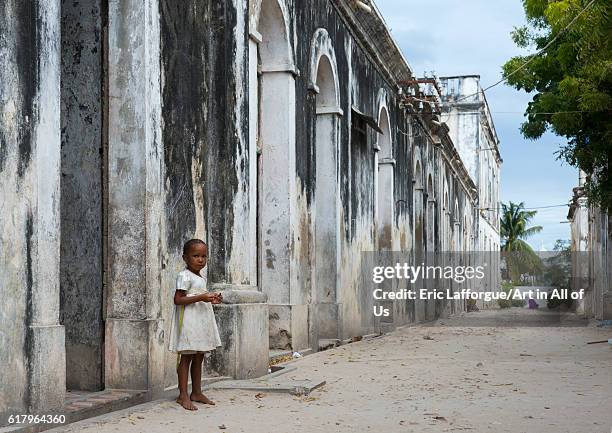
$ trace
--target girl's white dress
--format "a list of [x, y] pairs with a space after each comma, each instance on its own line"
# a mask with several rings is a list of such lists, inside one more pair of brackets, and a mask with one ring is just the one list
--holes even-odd
[[[222, 345], [220, 339], [212, 305], [208, 302], [197, 302], [186, 306], [175, 305], [170, 330], [169, 344], [168, 348], [171, 352], [184, 353], [184, 354], [210, 351]], [[187, 296], [192, 296], [208, 292], [206, 278], [197, 275], [186, 269], [177, 274], [176, 286], [175, 290], [183, 290], [187, 292]]]

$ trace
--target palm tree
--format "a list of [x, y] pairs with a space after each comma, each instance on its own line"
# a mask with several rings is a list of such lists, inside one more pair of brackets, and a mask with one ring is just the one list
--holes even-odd
[[500, 221], [500, 235], [503, 243], [501, 250], [506, 253], [508, 272], [512, 280], [516, 282], [520, 279], [520, 275], [524, 273], [536, 273], [542, 270], [542, 265], [541, 260], [526, 241], [526, 239], [537, 233], [541, 232], [543, 228], [539, 226], [528, 227], [531, 221], [537, 213], [537, 211], [526, 211], [523, 202], [517, 204], [509, 201], [509, 204], [502, 204], [502, 215]]

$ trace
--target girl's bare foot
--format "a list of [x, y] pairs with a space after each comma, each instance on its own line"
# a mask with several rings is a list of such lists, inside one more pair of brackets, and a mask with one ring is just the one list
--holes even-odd
[[202, 393], [192, 393], [190, 397], [192, 401], [198, 402], [210, 405], [215, 405], [215, 402], [211, 400]]
[[193, 403], [191, 399], [187, 397], [181, 397], [177, 398], [176, 402], [180, 404], [184, 409], [193, 411], [199, 409]]

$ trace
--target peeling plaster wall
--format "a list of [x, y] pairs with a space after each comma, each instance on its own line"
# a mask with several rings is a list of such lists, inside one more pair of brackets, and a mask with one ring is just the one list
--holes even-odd
[[[330, 2], [320, 1], [294, 14], [299, 35], [312, 35], [317, 28], [326, 28], [334, 48], [337, 64], [340, 93], [340, 108], [345, 112], [340, 121], [340, 139], [341, 253], [340, 282], [337, 299], [340, 304], [341, 338], [364, 334], [376, 330], [379, 325], [371, 314], [372, 301], [370, 293], [366, 293], [358, 277], [360, 273], [361, 252], [375, 249], [374, 190], [374, 145], [377, 141], [376, 133], [368, 128], [366, 140], [355, 140], [351, 132], [352, 106], [377, 119], [380, 108], [379, 92], [384, 91], [391, 128], [392, 156], [395, 160], [393, 197], [395, 226], [393, 244], [398, 250], [412, 252], [414, 248], [413, 227], [413, 151], [417, 149], [424, 167], [423, 174], [432, 173], [434, 180], [436, 203], [423, 239], [425, 250], [428, 237], [436, 250], [440, 249], [442, 233], [439, 232], [443, 191], [440, 173], [445, 173], [452, 182], [450, 197], [453, 202], [457, 199], [462, 210], [466, 207], [468, 214], [473, 215], [474, 209], [461, 182], [441, 155], [435, 152], [431, 134], [425, 125], [399, 107], [396, 92], [383, 77], [350, 33]], [[314, 99], [306, 87], [308, 80], [298, 80], [297, 93], [297, 106], [305, 105], [304, 114], [298, 113], [297, 132], [297, 174], [302, 179], [308, 198], [316, 193], [317, 176], [312, 167], [317, 148], [312, 131]], [[298, 37], [295, 53], [297, 66], [304, 76], [310, 52], [307, 44], [309, 37]], [[396, 303], [395, 324], [406, 323], [415, 320], [414, 305]], [[429, 320], [439, 315], [441, 306], [428, 305]], [[462, 217], [457, 216], [458, 230], [464, 231]]]
[[[412, 251], [414, 247], [412, 213], [413, 193], [413, 148], [419, 149], [424, 166], [424, 173], [433, 173], [437, 199], [422, 241], [439, 249], [442, 234], [438, 232], [441, 211], [442, 183], [439, 179], [439, 173], [450, 170], [446, 162], [436, 153], [428, 127], [399, 108], [396, 92], [383, 77], [348, 29], [331, 2], [319, 0], [304, 7], [287, 2], [288, 20], [294, 38], [292, 42], [296, 65], [300, 73], [296, 80], [296, 171], [301, 205], [295, 218], [301, 222], [300, 236], [294, 237], [293, 250], [303, 264], [299, 271], [298, 284], [292, 289], [302, 293], [296, 297], [308, 301], [314, 288], [308, 276], [314, 262], [312, 256], [316, 256], [318, 250], [313, 248], [310, 216], [314, 213], [315, 197], [320, 179], [316, 172], [316, 96], [308, 87], [311, 80], [311, 38], [319, 28], [325, 29], [335, 52], [339, 85], [339, 103], [344, 115], [339, 119], [340, 217], [340, 273], [337, 300], [339, 304], [339, 337], [344, 338], [375, 331], [379, 325], [371, 314], [372, 300], [359, 280], [361, 269], [361, 251], [372, 251], [376, 245], [374, 210], [374, 146], [377, 141], [376, 133], [368, 127], [365, 139], [354, 139], [351, 128], [353, 106], [377, 120], [381, 102], [379, 96], [382, 88], [389, 114], [393, 147], [393, 156], [395, 160], [393, 201], [395, 205], [393, 246], [404, 251]], [[453, 172], [447, 176], [454, 181], [450, 193], [453, 203], [456, 198], [470, 216], [475, 210], [467, 198], [464, 185], [455, 179], [457, 175]], [[396, 313], [396, 324], [414, 320], [414, 305], [398, 305]], [[249, 16], [252, 26], [256, 26], [259, 2], [252, 2]], [[458, 217], [462, 248], [472, 241], [470, 236], [464, 240], [463, 214]], [[428, 305], [429, 320], [439, 314], [440, 307]]]

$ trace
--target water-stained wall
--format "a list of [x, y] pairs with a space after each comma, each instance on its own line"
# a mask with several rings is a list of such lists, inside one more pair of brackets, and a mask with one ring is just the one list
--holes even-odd
[[[286, 222], [276, 225], [288, 247], [285, 282], [271, 293], [271, 319], [278, 322], [270, 331], [282, 337], [271, 342], [284, 347], [296, 338], [316, 347], [320, 326], [340, 339], [377, 331], [379, 325], [371, 313], [373, 300], [360, 281], [362, 252], [378, 248], [376, 209], [377, 195], [388, 196], [393, 217], [391, 246], [397, 250], [414, 251], [415, 156], [421, 161], [422, 186], [430, 179], [433, 190], [419, 189], [423, 232], [417, 239], [424, 251], [441, 250], [444, 235], [449, 248], [453, 240], [465, 245], [464, 214], [474, 212], [466, 193], [467, 185], [458, 181], [448, 155], [434, 143], [440, 141], [428, 120], [401, 107], [396, 85], [377, 65], [331, 1], [320, 0], [306, 4], [274, 0], [246, 2], [242, 0], [212, 4], [195, 0], [187, 2], [160, 2], [163, 81], [162, 99], [166, 238], [164, 286], [171, 289], [175, 272], [181, 268], [180, 249], [183, 242], [194, 235], [210, 242], [208, 277], [212, 283], [271, 290], [257, 281], [263, 269], [255, 267], [254, 258], [262, 254], [259, 266], [280, 266], [280, 258], [262, 253], [270, 245], [255, 241], [258, 223], [257, 184], [261, 178], [255, 149], [266, 154], [266, 123], [275, 118], [273, 112], [295, 112], [295, 136], [290, 153], [280, 159], [272, 180], [288, 187]], [[317, 102], [322, 96], [313, 73], [313, 50], [323, 43], [327, 57], [333, 57], [333, 77], [337, 91], [337, 114], [333, 129], [337, 131], [338, 255], [336, 294], [324, 293], [322, 300], [338, 307], [320, 312], [310, 306], [322, 301], [316, 297], [316, 255], [327, 246], [316, 244], [317, 190], [326, 190], [334, 174], [317, 172], [317, 125]], [[383, 105], [388, 115], [391, 155], [384, 158], [393, 161], [393, 191], [375, 191], [378, 133], [369, 126], [359, 124], [363, 115], [378, 121]], [[296, 95], [279, 104], [294, 103], [292, 107], [266, 106], [269, 60], [276, 49], [285, 63], [272, 65], [292, 73]], [[423, 306], [421, 316], [413, 304], [396, 304], [394, 323], [433, 319], [445, 309], [432, 301]], [[453, 205], [443, 203], [445, 183], [450, 203], [457, 203], [462, 215], [456, 215]], [[274, 39], [264, 31], [274, 27], [287, 38]], [[165, 300], [164, 315], [169, 319], [172, 307], [170, 296]], [[249, 72], [253, 68], [261, 74], [255, 82]], [[448, 222], [443, 234], [440, 223], [445, 214]], [[336, 321], [336, 326], [318, 322], [323, 318]], [[276, 206], [277, 201], [266, 202], [260, 195], [264, 207]], [[273, 128], [294, 128], [276, 123]], [[172, 381], [172, 373], [167, 369], [167, 380]], [[440, 132], [448, 142], [447, 130]], [[286, 80], [278, 74], [275, 82]]]
[[[437, 132], [449, 143], [448, 130], [434, 132], [430, 123], [401, 107], [397, 88], [377, 66], [361, 40], [357, 40], [354, 29], [349, 29], [333, 2], [321, 0], [304, 5], [289, 1], [277, 3], [287, 9], [287, 30], [295, 57], [296, 79], [296, 118], [295, 171], [300, 195], [307, 207], [298, 207], [300, 214], [294, 219], [312, 224], [293, 245], [294, 249], [310, 252], [304, 262], [296, 289], [305, 293], [297, 299], [309, 299], [316, 290], [315, 279], [308, 278], [308, 271], [317, 272], [312, 266], [319, 249], [313, 241], [316, 223], [310, 219], [316, 212], [316, 196], [319, 189], [329, 188], [324, 177], [317, 174], [316, 102], [321, 90], [313, 90], [312, 85], [316, 78], [312, 76], [313, 37], [323, 28], [333, 48], [340, 109], [338, 146], [340, 206], [340, 262], [337, 301], [339, 305], [339, 339], [375, 331], [378, 325], [371, 314], [372, 298], [359, 281], [361, 252], [375, 250], [379, 244], [376, 233], [375, 200], [375, 145], [379, 140], [378, 133], [368, 126], [358, 125], [354, 109], [378, 121], [382, 105], [388, 112], [392, 147], [393, 173], [393, 191], [379, 191], [391, 195], [394, 220], [392, 247], [399, 250], [411, 251], [415, 248], [413, 235], [414, 195], [414, 162], [417, 155], [424, 167], [422, 185], [426, 184], [429, 175], [434, 191], [423, 190], [423, 221], [426, 226], [421, 237], [422, 249], [432, 251], [441, 249], [443, 235], [439, 228], [443, 213], [443, 172], [450, 183], [447, 191], [453, 203], [457, 201], [460, 210], [471, 216], [474, 210], [467, 192], [469, 181], [459, 182], [457, 171], [451, 168], [450, 160], [455, 154], [442, 158], [451, 151], [438, 149], [433, 142], [440, 142]], [[465, 235], [463, 214], [449, 217], [454, 222], [444, 235], [453, 238], [449, 231], [461, 232], [462, 246], [470, 242], [470, 237]], [[399, 305], [395, 320], [400, 324], [415, 319], [414, 305]], [[426, 308], [427, 314], [417, 320], [433, 319], [444, 309], [430, 302]], [[252, 2], [250, 19], [255, 20], [264, 2]], [[316, 318], [311, 311], [310, 318]]]

